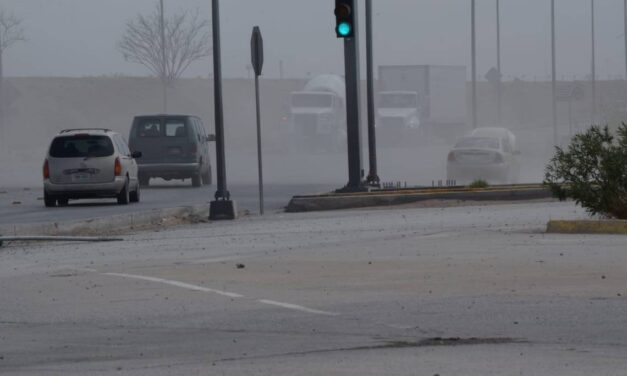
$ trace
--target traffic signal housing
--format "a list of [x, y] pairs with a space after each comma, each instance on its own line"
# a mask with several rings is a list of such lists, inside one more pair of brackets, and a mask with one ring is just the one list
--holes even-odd
[[354, 36], [355, 23], [354, 0], [335, 0], [335, 6], [336, 26], [335, 30], [338, 38], [353, 38]]

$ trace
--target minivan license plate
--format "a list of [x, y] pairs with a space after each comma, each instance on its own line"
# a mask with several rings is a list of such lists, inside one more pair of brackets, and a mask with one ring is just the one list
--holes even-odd
[[72, 177], [72, 182], [77, 183], [86, 182], [90, 180], [90, 175], [88, 174], [73, 174]]

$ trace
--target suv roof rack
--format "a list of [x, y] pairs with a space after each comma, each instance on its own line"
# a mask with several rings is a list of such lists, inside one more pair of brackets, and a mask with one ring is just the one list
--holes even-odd
[[92, 131], [94, 130], [108, 132], [112, 132], [112, 130], [104, 128], [78, 128], [74, 129], [66, 129], [59, 132], [62, 133], [66, 133], [74, 131]]

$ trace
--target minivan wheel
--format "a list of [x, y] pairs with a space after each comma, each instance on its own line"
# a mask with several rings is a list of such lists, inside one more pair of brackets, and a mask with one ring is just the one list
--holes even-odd
[[121, 192], [117, 195], [117, 203], [120, 205], [126, 205], [130, 202], [129, 184], [128, 177]]
[[130, 202], [135, 203], [139, 202], [140, 200], [140, 184], [138, 183], [135, 191], [131, 192], [129, 196], [130, 200]]
[[55, 207], [56, 205], [57, 200], [52, 197], [45, 191], [44, 192], [44, 201], [45, 207]]
[[195, 187], [201, 187], [201, 178], [199, 174], [196, 174], [191, 177], [192, 182], [192, 186]]

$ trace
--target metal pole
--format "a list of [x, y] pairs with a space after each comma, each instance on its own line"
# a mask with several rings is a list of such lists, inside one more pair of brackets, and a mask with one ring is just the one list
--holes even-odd
[[376, 138], [375, 117], [374, 88], [373, 43], [372, 0], [366, 0], [366, 38], [367, 72], [367, 94], [368, 134], [369, 156], [369, 173], [367, 179], [367, 184], [374, 186], [380, 186], [380, 179], [378, 175], [377, 166]]
[[163, 114], [167, 114], [167, 70], [166, 49], [165, 26], [164, 0], [160, 0], [160, 22], [161, 44], [162, 70], [162, 74], [163, 98]]
[[594, 125], [596, 122], [597, 103], [596, 90], [596, 59], [595, 36], [595, 1], [591, 0], [591, 45], [592, 49], [591, 72], [592, 99], [592, 124]]
[[213, 57], [214, 69], [214, 93], [216, 146], [217, 182], [217, 190], [215, 194], [216, 200], [224, 199], [228, 200], [231, 196], [227, 190], [225, 161], [224, 130], [222, 87], [221, 54], [220, 33], [219, 0], [212, 0]]
[[554, 146], [558, 144], [557, 119], [557, 115], [556, 80], [556, 44], [555, 21], [555, 0], [551, 0], [551, 45], [552, 67], [552, 113], [553, 135], [553, 142]]
[[501, 126], [502, 114], [502, 86], [501, 79], [502, 75], [501, 68], [501, 54], [500, 15], [500, 0], [496, 0], [496, 18], [497, 40], [497, 68], [499, 75], [497, 86], [497, 122], [498, 126]]
[[212, 16], [213, 50], [214, 82], [214, 99], [216, 146], [217, 186], [217, 190], [215, 194], [215, 201], [211, 201], [209, 220], [231, 220], [237, 218], [237, 212], [236, 203], [230, 198], [230, 194], [227, 188], [225, 160], [225, 148], [224, 125], [223, 108], [222, 85], [221, 56], [219, 0], [212, 0]]
[[476, 70], [477, 72], [476, 61], [476, 29], [475, 25], [476, 19], [475, 10], [476, 12], [475, 4], [475, 0], [471, 0], [471, 45], [472, 65], [471, 69], [472, 79], [472, 123], [473, 129], [476, 129], [478, 121], [477, 118], [477, 77]]
[[362, 165], [360, 123], [360, 77], [359, 52], [358, 5], [358, 1], [355, 1], [353, 11], [355, 15], [354, 20], [354, 38], [344, 38], [345, 71], [346, 81], [347, 132], [349, 183], [340, 191], [359, 191], [363, 190], [362, 177]]
[[259, 83], [259, 76], [255, 73], [255, 82], [256, 104], [257, 137], [258, 161], [259, 194], [260, 215], [264, 215], [264, 202], [263, 179], [263, 170], [262, 155], [261, 132], [260, 102]]

